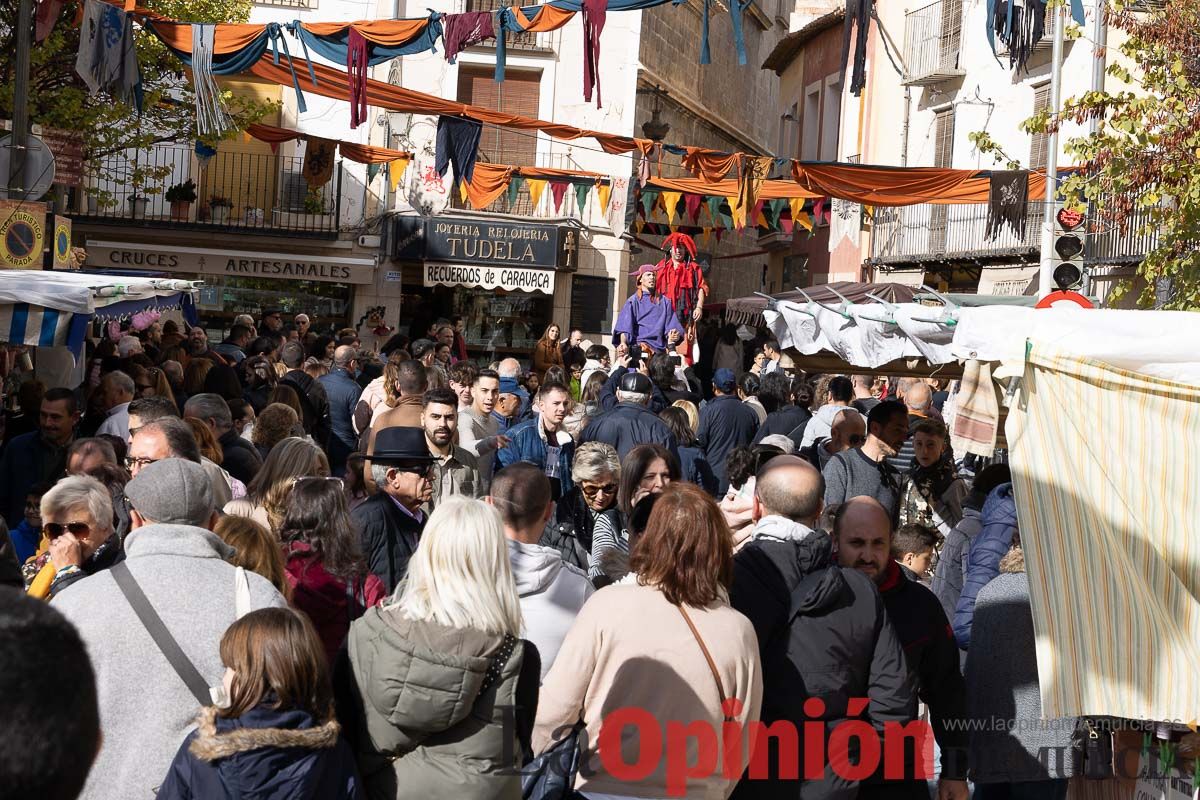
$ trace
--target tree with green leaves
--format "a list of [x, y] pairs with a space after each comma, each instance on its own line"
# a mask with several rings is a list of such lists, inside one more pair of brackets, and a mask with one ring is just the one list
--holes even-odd
[[[138, 28], [134, 39], [143, 78], [144, 102], [141, 114], [104, 93], [94, 98], [74, 70], [79, 43], [79, 29], [73, 24], [78, 12], [78, 0], [67, 3], [50, 36], [32, 47], [29, 109], [32, 123], [76, 132], [82, 136], [85, 161], [92, 168], [99, 164], [110, 170], [122, 161], [104, 158], [131, 149], [141, 149], [167, 142], [193, 142], [196, 138], [194, 97], [190, 86], [190, 72], [155, 36]], [[192, 22], [247, 22], [252, 5], [251, 0], [151, 0], [143, 5], [167, 17]], [[277, 106], [223, 91], [223, 102], [235, 128], [225, 133], [228, 139], [274, 110]], [[97, 174], [101, 178], [136, 186], [150, 186], [170, 173], [170, 166], [130, 166], [118, 174]], [[15, 25], [19, 0], [0, 0], [0, 52], [15, 53]], [[14, 58], [0, 59], [0, 116], [11, 120], [14, 90]]]
[[[1121, 87], [1105, 91], [1090, 91], [1065, 100], [1059, 115], [1043, 112], [1026, 120], [1021, 127], [1029, 133], [1048, 132], [1068, 121], [1084, 125], [1098, 119], [1099, 132], [1066, 140], [1064, 148], [1072, 163], [1085, 167], [1064, 180], [1060, 188], [1066, 204], [1080, 209], [1091, 208], [1090, 232], [1115, 231], [1124, 236], [1146, 236], [1152, 244], [1136, 271], [1144, 286], [1138, 298], [1139, 305], [1178, 309], [1200, 309], [1200, 0], [1180, 0], [1157, 8], [1129, 0], [1111, 0], [1106, 12], [1111, 40], [1120, 40], [1116, 57], [1110, 52], [1107, 72]], [[977, 146], [1013, 167], [1017, 166], [985, 132], [970, 136]], [[1132, 291], [1134, 280], [1115, 286], [1109, 302]], [[1080, 37], [1079, 29], [1069, 35]]]

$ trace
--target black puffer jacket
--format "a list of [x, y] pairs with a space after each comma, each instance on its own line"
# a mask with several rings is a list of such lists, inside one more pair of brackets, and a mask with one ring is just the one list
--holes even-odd
[[[804, 713], [803, 704], [810, 698], [819, 698], [824, 704], [825, 739], [836, 726], [852, 717], [866, 720], [880, 730], [886, 722], [908, 721], [914, 692], [902, 648], [873, 582], [860, 572], [834, 565], [830, 537], [822, 532], [810, 532], [801, 539], [758, 537], [736, 555], [731, 605], [751, 619], [757, 633], [763, 667], [764, 690], [762, 717], [764, 724], [789, 719], [803, 732], [803, 722], [819, 718]], [[852, 800], [858, 785], [837, 776], [827, 764], [824, 779], [804, 781], [779, 779], [777, 740], [771, 740], [770, 778], [757, 780], [744, 777], [733, 796], [748, 798], [832, 798]], [[864, 711], [853, 715], [849, 707], [855, 697], [869, 700]], [[764, 521], [786, 526], [789, 521], [769, 516]], [[801, 754], [807, 745], [800, 741]]]

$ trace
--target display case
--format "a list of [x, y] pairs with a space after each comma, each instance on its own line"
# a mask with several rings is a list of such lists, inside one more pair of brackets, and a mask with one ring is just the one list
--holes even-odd
[[546, 294], [471, 288], [460, 288], [454, 292], [454, 313], [463, 317], [465, 325], [464, 336], [469, 350], [484, 354], [492, 353], [529, 355], [552, 317], [552, 298]]

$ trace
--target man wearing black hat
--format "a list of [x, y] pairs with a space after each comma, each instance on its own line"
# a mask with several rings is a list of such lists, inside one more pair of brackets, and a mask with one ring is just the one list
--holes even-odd
[[433, 490], [430, 478], [434, 459], [429, 449], [423, 428], [405, 427], [391, 427], [377, 432], [369, 453], [372, 476], [379, 491], [353, 510], [352, 517], [359, 528], [362, 548], [369, 570], [382, 580], [390, 594], [405, 576], [408, 562], [416, 550], [426, 519], [420, 507], [432, 498]]
[[642, 444], [659, 444], [673, 452], [677, 452], [678, 444], [674, 436], [658, 416], [648, 408], [655, 388], [649, 377], [640, 372], [630, 371], [621, 375], [617, 387], [616, 395], [618, 402], [612, 409], [593, 419], [583, 431], [579, 443], [594, 441], [606, 443], [615, 448], [622, 459], [636, 446]]

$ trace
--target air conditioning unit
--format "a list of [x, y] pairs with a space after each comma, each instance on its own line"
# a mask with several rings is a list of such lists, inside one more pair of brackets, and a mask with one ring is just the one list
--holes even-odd
[[301, 172], [285, 171], [281, 173], [279, 209], [283, 211], [301, 213], [305, 212], [305, 200], [308, 194], [309, 188], [307, 181]]

